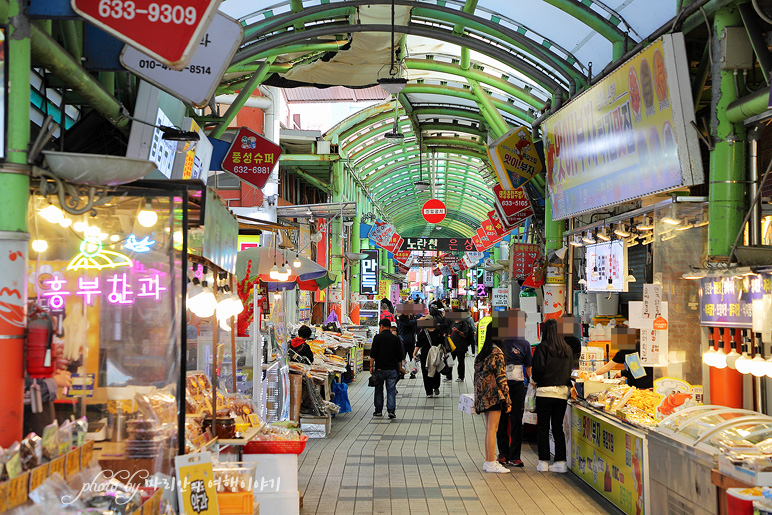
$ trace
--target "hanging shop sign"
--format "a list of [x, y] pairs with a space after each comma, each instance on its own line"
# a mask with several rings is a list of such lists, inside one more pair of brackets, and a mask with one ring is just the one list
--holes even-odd
[[509, 292], [508, 288], [498, 287], [492, 289], [492, 298], [491, 303], [495, 311], [505, 311], [509, 303]]
[[180, 70], [189, 64], [198, 47], [200, 41], [217, 11], [219, 0], [164, 0], [163, 4], [150, 0], [72, 0], [72, 7], [79, 15], [113, 36], [171, 67]]
[[212, 189], [207, 187], [204, 224], [205, 228], [203, 235], [203, 256], [224, 270], [232, 274], [236, 272], [236, 255], [238, 247], [238, 223], [228, 210], [220, 201]]
[[223, 14], [218, 11], [195, 49], [191, 62], [180, 70], [174, 69], [131, 46], [126, 46], [120, 56], [121, 65], [130, 71], [187, 103], [199, 108], [207, 106], [211, 100], [224, 74], [243, 38], [243, 31], [239, 22]]
[[221, 165], [221, 169], [235, 175], [239, 178], [261, 189], [265, 186], [282, 153], [281, 148], [274, 143], [246, 127], [241, 127], [237, 133]]
[[625, 513], [631, 515], [645, 513], [644, 498], [644, 479], [645, 440], [633, 432], [572, 406], [571, 421], [571, 470]]
[[394, 253], [394, 260], [405, 267], [410, 268], [414, 260], [414, 256], [412, 252], [407, 250], [397, 251], [399, 252]]
[[210, 452], [191, 454], [175, 457], [176, 476], [179, 482], [178, 495], [179, 505], [183, 513], [195, 513], [199, 515], [215, 515], [219, 513], [218, 501], [216, 487], [213, 477], [213, 466]]
[[547, 175], [553, 218], [557, 220], [660, 192], [702, 183], [704, 179], [697, 134], [690, 125], [695, 121], [683, 33], [664, 35], [542, 123], [547, 164]]
[[479, 253], [482, 253], [485, 249], [484, 247], [481, 239], [479, 233], [477, 233], [472, 236], [472, 240], [475, 247]]
[[512, 216], [523, 210], [531, 207], [530, 203], [527, 198], [523, 189], [519, 188], [511, 190], [506, 190], [497, 184], [493, 188], [496, 199], [496, 208], [506, 217]]
[[378, 299], [388, 298], [389, 294], [389, 290], [390, 282], [386, 280], [379, 280], [378, 285]]
[[383, 221], [376, 220], [374, 224], [372, 225], [368, 234], [368, 238], [374, 242], [377, 245], [383, 248], [389, 245], [393, 236], [396, 234], [396, 230], [393, 225]]
[[199, 134], [200, 139], [194, 147], [184, 153], [184, 159], [175, 159], [172, 169], [172, 179], [195, 180], [200, 180], [206, 184], [208, 175], [210, 162], [212, 157], [213, 146], [204, 132], [198, 124], [191, 117], [184, 117], [182, 129], [191, 132], [195, 132]]
[[496, 234], [496, 237], [502, 237], [510, 232], [503, 224], [500, 219], [495, 210], [488, 213], [488, 222], [493, 228]]
[[512, 246], [513, 269], [512, 273], [512, 277], [518, 278], [530, 275], [532, 271], [533, 265], [539, 257], [540, 251], [539, 245], [533, 244], [529, 244], [517, 243]]
[[488, 146], [487, 151], [491, 163], [498, 177], [501, 187], [505, 190], [513, 190], [520, 187], [542, 171], [542, 164], [530, 135], [530, 129], [523, 126], [512, 129]]
[[755, 311], [758, 312], [758, 318], [771, 316], [762, 309], [753, 310], [758, 306], [763, 307], [765, 302], [769, 304], [772, 294], [772, 274], [759, 274], [741, 278], [727, 277], [707, 277], [700, 279], [699, 297], [700, 301], [700, 322], [702, 326], [716, 327], [752, 328], [759, 325], [759, 321], [754, 320]]
[[439, 223], [446, 218], [447, 210], [445, 205], [440, 199], [430, 199], [423, 204], [422, 211], [422, 216], [428, 223], [435, 224]]
[[361, 280], [360, 285], [360, 293], [364, 295], [375, 295], [378, 291], [378, 249], [367, 249], [362, 251], [367, 256], [360, 261], [360, 276]]

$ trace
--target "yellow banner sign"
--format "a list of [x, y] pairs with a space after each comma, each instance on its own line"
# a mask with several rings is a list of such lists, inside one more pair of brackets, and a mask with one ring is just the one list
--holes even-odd
[[501, 187], [505, 190], [513, 190], [521, 186], [542, 171], [542, 163], [531, 139], [530, 130], [525, 127], [517, 127], [512, 129], [488, 146], [487, 151], [491, 164], [497, 174]]
[[643, 488], [644, 444], [643, 440], [619, 427], [572, 406], [571, 421], [572, 429], [571, 470], [626, 514], [634, 515], [644, 513], [644, 492]]
[[663, 36], [547, 119], [542, 125], [549, 190], [554, 219], [561, 219], [656, 193], [703, 182], [703, 173], [696, 132], [689, 125], [694, 119], [694, 114], [683, 35], [674, 34]]

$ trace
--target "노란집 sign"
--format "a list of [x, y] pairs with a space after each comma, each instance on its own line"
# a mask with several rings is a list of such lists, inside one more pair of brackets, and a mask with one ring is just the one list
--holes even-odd
[[576, 407], [572, 407], [571, 418], [571, 470], [626, 514], [633, 515], [644, 513], [644, 479], [643, 475], [645, 455], [643, 439], [598, 417], [591, 415]]
[[762, 299], [763, 295], [772, 293], [772, 275], [766, 274], [760, 274], [741, 279], [730, 277], [707, 277], [700, 279], [699, 297], [700, 301], [700, 324], [704, 326], [718, 327], [753, 328], [753, 301]]
[[689, 125], [695, 120], [683, 34], [668, 34], [659, 39], [544, 121], [543, 132], [547, 169], [546, 175], [554, 220], [558, 220], [659, 192], [704, 182], [697, 135]]
[[421, 238], [405, 237], [402, 251], [432, 251], [455, 252], [460, 252], [475, 251], [476, 249], [471, 238]]

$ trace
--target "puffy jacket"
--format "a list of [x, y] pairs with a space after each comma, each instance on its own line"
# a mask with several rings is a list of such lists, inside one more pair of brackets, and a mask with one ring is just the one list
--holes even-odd
[[308, 359], [309, 363], [313, 363], [314, 359], [313, 352], [308, 344], [301, 337], [296, 337], [291, 340], [290, 345], [290, 349], [295, 352], [290, 352], [290, 359], [294, 361], [303, 362], [303, 360], [298, 358], [298, 355], [304, 357]]

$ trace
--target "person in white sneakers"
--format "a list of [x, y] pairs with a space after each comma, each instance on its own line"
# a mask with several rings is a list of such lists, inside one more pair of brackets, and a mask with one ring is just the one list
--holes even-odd
[[[572, 354], [571, 348], [557, 331], [557, 323], [553, 318], [542, 323], [542, 340], [535, 350], [532, 363], [532, 378], [536, 386], [536, 397], [538, 462], [537, 471], [548, 472], [567, 473], [566, 456], [566, 443], [563, 428], [563, 422], [570, 390], [570, 378]], [[549, 466], [550, 452], [549, 439], [550, 425], [555, 445], [555, 462]]]
[[496, 459], [496, 434], [502, 413], [509, 413], [511, 409], [511, 404], [507, 382], [505, 358], [502, 351], [494, 342], [493, 337], [494, 329], [489, 327], [486, 334], [485, 341], [475, 360], [474, 367], [474, 384], [475, 390], [474, 405], [475, 411], [485, 417], [486, 432], [485, 439], [485, 461], [482, 471], [492, 473], [508, 473], [509, 469], [500, 464]]

